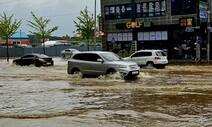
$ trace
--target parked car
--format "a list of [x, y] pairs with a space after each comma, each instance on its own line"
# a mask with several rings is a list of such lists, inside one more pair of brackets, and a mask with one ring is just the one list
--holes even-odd
[[43, 54], [33, 53], [28, 53], [30, 54], [25, 54], [25, 55], [17, 59], [13, 60], [13, 64], [22, 66], [35, 65], [36, 67], [45, 66], [50, 66], [54, 65], [54, 62], [52, 58], [48, 56]]
[[75, 52], [80, 52], [76, 49], [65, 49], [61, 51], [61, 57], [64, 58], [70, 58], [74, 51]]
[[126, 61], [132, 61], [137, 63], [140, 67], [147, 66], [151, 66], [157, 68], [164, 68], [168, 63], [167, 57], [163, 51], [161, 50], [140, 50], [133, 53], [130, 57], [122, 58]]
[[139, 71], [140, 67], [134, 62], [126, 61], [124, 61], [119, 57], [115, 54], [111, 52], [95, 51], [87, 51], [83, 52], [74, 52], [70, 59], [69, 58], [67, 70], [68, 74], [73, 74], [81, 72], [84, 75], [82, 76], [87, 76], [94, 75], [92, 76], [106, 75], [115, 74], [113, 73], [119, 72], [124, 79], [135, 78], [139, 75]]

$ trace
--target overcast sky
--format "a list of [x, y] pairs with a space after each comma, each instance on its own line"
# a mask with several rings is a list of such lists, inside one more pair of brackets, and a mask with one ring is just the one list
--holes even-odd
[[[33, 21], [33, 19], [31, 15], [31, 11], [38, 17], [42, 17], [45, 19], [51, 19], [50, 23], [49, 23], [48, 27], [51, 28], [54, 26], [59, 26], [58, 30], [52, 33], [53, 36], [63, 36], [67, 35], [71, 36], [75, 35], [73, 33], [76, 29], [74, 24], [73, 21], [79, 21], [75, 18], [80, 15], [80, 11], [84, 9], [87, 5], [90, 13], [90, 14], [94, 14], [94, 6], [95, 0], [0, 0], [0, 11], [1, 15], [4, 11], [8, 16], [10, 16], [14, 13], [13, 19], [22, 20], [22, 24], [19, 31], [26, 32], [24, 33], [30, 34], [29, 31], [34, 31], [27, 24], [27, 20]], [[100, 0], [96, 0], [97, 4], [97, 15], [100, 14]]]

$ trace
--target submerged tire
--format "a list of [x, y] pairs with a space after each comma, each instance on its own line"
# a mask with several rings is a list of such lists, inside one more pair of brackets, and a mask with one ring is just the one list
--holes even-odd
[[116, 73], [117, 72], [113, 69], [109, 69], [108, 71], [107, 69], [106, 76], [107, 78], [111, 78], [112, 75]]
[[62, 54], [62, 58], [65, 59], [66, 58], [65, 54]]
[[146, 67], [150, 68], [154, 67], [154, 63], [152, 62], [147, 62], [146, 65]]
[[15, 65], [17, 65], [19, 64], [15, 61], [13, 61], [14, 66]]
[[35, 62], [34, 65], [36, 67], [41, 67], [43, 65], [39, 62]]
[[117, 72], [113, 69], [109, 69], [106, 73], [106, 75], [111, 75]]
[[80, 72], [81, 71], [77, 68], [74, 68], [71, 72], [71, 74], [79, 74]]

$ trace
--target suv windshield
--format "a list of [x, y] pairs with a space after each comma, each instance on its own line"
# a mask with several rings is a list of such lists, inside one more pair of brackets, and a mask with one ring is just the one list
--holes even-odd
[[112, 53], [101, 53], [100, 55], [107, 61], [116, 61], [121, 60], [116, 54]]

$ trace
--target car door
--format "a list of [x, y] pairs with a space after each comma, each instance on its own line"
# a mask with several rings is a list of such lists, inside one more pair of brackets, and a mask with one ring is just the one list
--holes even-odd
[[131, 60], [131, 61], [135, 62], [139, 65], [145, 65], [146, 63], [146, 58], [144, 57], [144, 53], [142, 52], [137, 52], [133, 54], [132, 54], [130, 58]]
[[83, 69], [86, 69], [87, 72], [85, 73], [89, 73], [93, 75], [101, 75], [105, 73], [105, 68], [104, 64], [100, 61], [98, 61], [98, 59], [102, 59], [98, 54], [94, 53], [88, 53], [86, 58], [87, 58], [86, 68]]
[[29, 65], [34, 63], [35, 56], [33, 55], [26, 55], [22, 57], [20, 61], [20, 64], [23, 65]]

